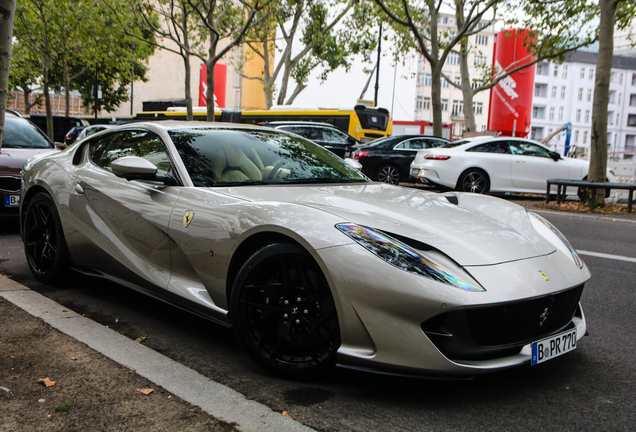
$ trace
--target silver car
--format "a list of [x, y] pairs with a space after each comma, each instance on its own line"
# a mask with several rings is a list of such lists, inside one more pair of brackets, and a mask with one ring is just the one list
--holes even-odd
[[25, 166], [21, 205], [22, 232], [28, 264], [36, 278], [47, 283], [62, 278], [69, 268], [119, 283], [173, 303], [225, 325], [231, 325], [250, 356], [270, 372], [295, 377], [313, 375], [338, 364], [355, 368], [417, 374], [471, 375], [527, 364], [539, 364], [575, 349], [587, 330], [579, 300], [590, 271], [567, 241], [548, 221], [514, 204], [493, 197], [466, 193], [439, 194], [373, 182], [329, 151], [298, 136], [266, 128], [214, 123], [167, 122], [125, 125], [88, 138], [59, 153], [34, 160]]

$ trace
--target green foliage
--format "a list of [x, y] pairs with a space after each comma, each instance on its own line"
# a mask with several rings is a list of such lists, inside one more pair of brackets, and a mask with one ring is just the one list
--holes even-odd
[[71, 409], [71, 405], [70, 402], [62, 402], [56, 407], [56, 411], [59, 412], [65, 412], [70, 410]]

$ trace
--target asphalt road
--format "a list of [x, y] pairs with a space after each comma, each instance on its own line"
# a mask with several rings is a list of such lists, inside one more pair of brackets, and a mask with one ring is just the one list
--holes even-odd
[[[607, 431], [634, 430], [636, 422], [636, 325], [636, 263], [617, 259], [582, 256], [594, 275], [583, 292], [582, 300], [590, 335], [581, 341], [576, 351], [534, 367], [530, 366], [478, 377], [470, 381], [438, 381], [422, 379], [388, 377], [339, 369], [317, 381], [296, 382], [273, 378], [254, 365], [241, 350], [231, 331], [114, 284], [76, 275], [60, 286], [46, 286], [35, 281], [28, 271], [16, 225], [0, 221], [0, 271], [54, 300], [132, 338], [148, 334], [146, 345], [167, 356], [276, 410], [285, 410], [296, 420], [321, 431], [443, 431], [506, 430]], [[565, 214], [543, 214], [568, 237], [575, 248], [587, 251], [636, 258], [636, 223], [588, 218]]]

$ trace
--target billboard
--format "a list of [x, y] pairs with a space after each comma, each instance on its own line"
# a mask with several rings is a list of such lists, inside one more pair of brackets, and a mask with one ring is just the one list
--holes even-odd
[[[533, 65], [507, 76], [491, 89], [489, 110], [488, 129], [499, 132], [504, 136], [527, 137], [530, 131], [534, 83], [535, 65]], [[495, 75], [506, 70], [511, 70], [521, 65], [531, 62], [535, 57], [529, 54], [527, 44], [530, 37], [526, 29], [508, 29], [500, 32], [495, 35], [493, 62], [493, 71]]]
[[[226, 100], [227, 64], [219, 62], [215, 64], [214, 75], [215, 86], [214, 90], [215, 106], [221, 108], [225, 108]], [[206, 95], [207, 91], [207, 65], [203, 62], [200, 67], [199, 101], [198, 106], [207, 106], [207, 99]]]

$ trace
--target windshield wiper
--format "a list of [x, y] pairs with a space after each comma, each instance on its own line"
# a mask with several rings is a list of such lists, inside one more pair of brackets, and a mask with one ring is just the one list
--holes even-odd
[[362, 179], [348, 179], [326, 178], [318, 178], [310, 178], [294, 179], [290, 179], [282, 180], [279, 184], [299, 184], [320, 183], [351, 183], [366, 182]]

